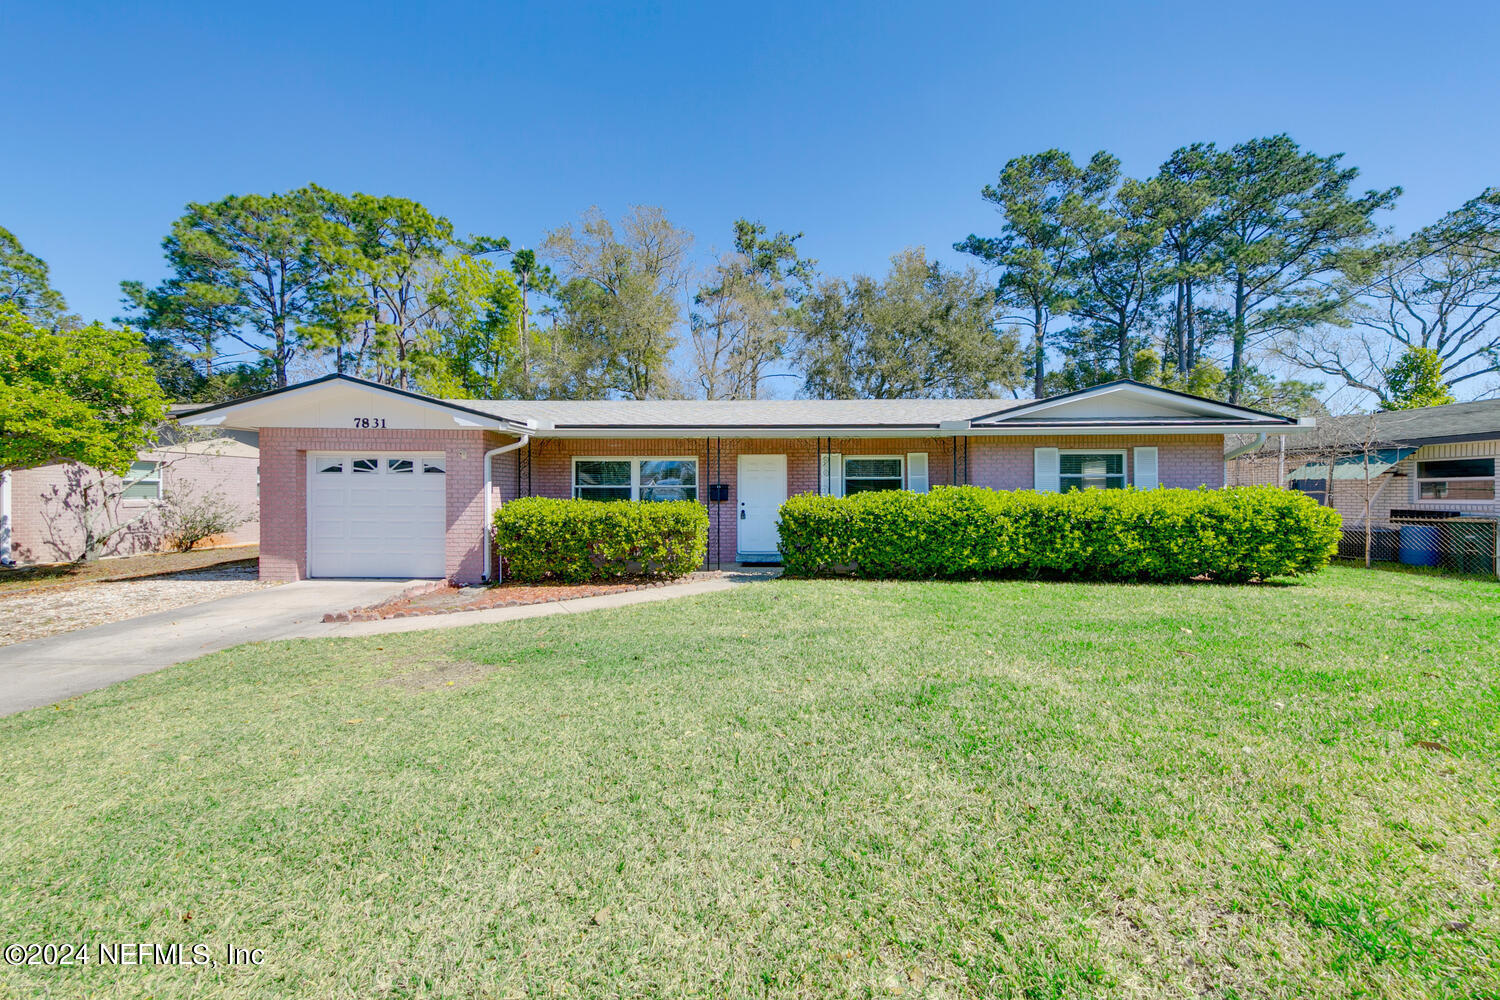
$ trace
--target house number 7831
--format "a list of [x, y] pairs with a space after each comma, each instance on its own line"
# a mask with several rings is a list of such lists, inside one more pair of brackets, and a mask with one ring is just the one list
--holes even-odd
[[354, 427], [359, 428], [386, 428], [386, 419], [384, 418], [355, 417], [353, 423]]

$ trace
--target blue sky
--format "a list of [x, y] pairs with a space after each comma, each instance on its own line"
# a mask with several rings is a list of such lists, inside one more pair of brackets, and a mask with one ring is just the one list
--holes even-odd
[[1500, 181], [1493, 43], [1500, 34], [1500, 8], [1489, 4], [1253, 3], [1236, 12], [1211, 3], [741, 4], [263, 4], [10, 2], [0, 8], [6, 99], [0, 103], [0, 222], [52, 264], [55, 283], [85, 318], [117, 315], [119, 280], [160, 278], [159, 241], [186, 202], [306, 184], [414, 197], [452, 218], [461, 231], [507, 235], [524, 245], [594, 203], [613, 215], [633, 203], [659, 203], [707, 249], [725, 245], [733, 218], [743, 215], [807, 234], [803, 245], [826, 272], [880, 271], [891, 254], [916, 243], [954, 259], [951, 242], [994, 221], [977, 193], [1008, 157], [1057, 145], [1082, 156], [1102, 147], [1117, 153], [1131, 172], [1148, 173], [1178, 144], [1287, 132], [1312, 151], [1344, 152], [1369, 186], [1403, 185], [1407, 192], [1388, 223], [1406, 231]]

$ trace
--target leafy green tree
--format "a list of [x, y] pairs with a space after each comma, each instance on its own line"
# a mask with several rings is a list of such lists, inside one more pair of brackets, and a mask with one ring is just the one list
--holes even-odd
[[660, 208], [637, 205], [616, 226], [594, 207], [575, 225], [562, 226], [548, 234], [541, 249], [561, 273], [563, 282], [557, 293], [559, 312], [548, 380], [555, 394], [577, 397], [616, 395], [634, 399], [669, 398], [681, 393], [670, 363], [683, 313], [681, 300], [693, 235], [671, 223]]
[[532, 296], [548, 297], [554, 294], [558, 286], [557, 278], [549, 267], [540, 263], [534, 250], [522, 248], [513, 252], [510, 265], [519, 295], [519, 311], [517, 315], [517, 335], [520, 353], [520, 364], [523, 377], [523, 395], [531, 395], [540, 377], [535, 361], [540, 355], [537, 340], [543, 335], [533, 322]]
[[1449, 404], [1456, 400], [1443, 380], [1443, 359], [1435, 349], [1424, 347], [1408, 347], [1402, 356], [1385, 374], [1388, 392], [1381, 402], [1382, 410], [1397, 410]]
[[696, 376], [707, 398], [758, 398], [767, 368], [784, 358], [795, 326], [797, 305], [805, 296], [812, 280], [816, 261], [799, 257], [795, 243], [804, 234], [770, 233], [765, 225], [741, 218], [735, 222], [734, 252], [723, 255], [713, 268], [708, 283], [696, 292], [690, 323]]
[[13, 304], [31, 321], [41, 327], [50, 328], [57, 326], [67, 312], [63, 295], [51, 287], [49, 268], [45, 261], [25, 250], [17, 237], [7, 229], [0, 227], [0, 305]]
[[1163, 227], [1153, 214], [1154, 205], [1146, 185], [1120, 175], [1118, 159], [1105, 153], [1097, 153], [1086, 166], [1076, 192], [1063, 200], [1058, 213], [1072, 235], [1078, 253], [1070, 269], [1073, 276], [1070, 313], [1082, 323], [1075, 332], [1075, 352], [1078, 333], [1088, 336], [1087, 352], [1097, 355], [1113, 353], [1115, 374], [1131, 377], [1136, 352], [1145, 346], [1161, 291], [1166, 285], [1167, 264], [1162, 245]]
[[530, 393], [520, 346], [519, 322], [523, 313], [519, 286], [511, 271], [498, 269], [491, 262], [461, 254], [445, 260], [428, 295], [436, 310], [430, 336], [422, 351], [412, 356], [418, 389], [431, 394], [451, 398], [514, 398]]
[[1174, 367], [1179, 378], [1186, 378], [1198, 363], [1208, 341], [1198, 323], [1197, 292], [1211, 289], [1220, 275], [1220, 262], [1214, 254], [1224, 217], [1217, 210], [1220, 188], [1227, 174], [1226, 156], [1211, 143], [1197, 143], [1175, 150], [1155, 175], [1144, 184], [1141, 209], [1161, 228], [1162, 248], [1167, 258], [1165, 279], [1170, 282], [1172, 293], [1170, 332], [1163, 356]]
[[277, 387], [286, 385], [288, 366], [300, 349], [299, 330], [310, 314], [310, 293], [320, 277], [322, 263], [314, 251], [311, 234], [317, 218], [317, 204], [309, 188], [285, 194], [233, 195], [209, 204], [190, 203], [162, 244], [170, 276], [159, 288], [147, 289], [137, 281], [122, 283], [127, 305], [136, 312], [130, 320], [181, 345], [207, 376], [211, 374], [224, 345], [233, 343], [269, 361]]
[[1229, 401], [1239, 401], [1247, 372], [1247, 348], [1275, 337], [1293, 338], [1319, 324], [1339, 320], [1349, 301], [1332, 287], [1333, 280], [1366, 258], [1365, 240], [1375, 231], [1374, 213], [1392, 206], [1401, 189], [1350, 194], [1359, 170], [1340, 166], [1341, 155], [1323, 156], [1305, 152], [1287, 136], [1279, 135], [1236, 144], [1222, 162], [1217, 211], [1223, 218], [1214, 253], [1231, 302]]
[[0, 464], [0, 473], [60, 463], [75, 463], [123, 475], [142, 449], [151, 443], [167, 411], [167, 401], [153, 375], [144, 341], [136, 331], [109, 329], [99, 324], [53, 332], [40, 329], [13, 303], [0, 303]]
[[997, 331], [996, 302], [975, 270], [953, 271], [927, 258], [923, 248], [911, 248], [893, 257], [890, 271], [882, 282], [859, 274], [850, 281], [825, 280], [804, 301], [798, 315], [799, 362], [805, 376], [804, 391], [812, 398], [875, 398], [988, 396], [1015, 390], [1025, 382], [1025, 361], [1016, 335]]
[[1059, 215], [1064, 202], [1078, 194], [1085, 175], [1066, 152], [1054, 149], [1042, 153], [1018, 157], [1007, 162], [995, 184], [985, 186], [981, 197], [995, 205], [1003, 217], [1000, 235], [987, 238], [972, 234], [954, 245], [956, 250], [976, 256], [996, 269], [995, 295], [1002, 304], [1023, 313], [1012, 322], [1024, 322], [1031, 330], [1030, 364], [1035, 396], [1045, 395], [1046, 352], [1051, 318], [1071, 309], [1072, 271], [1076, 249], [1074, 234]]

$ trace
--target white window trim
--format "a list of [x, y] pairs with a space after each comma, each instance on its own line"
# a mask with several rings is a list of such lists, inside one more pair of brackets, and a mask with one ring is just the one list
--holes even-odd
[[570, 468], [570, 494], [574, 499], [578, 499], [577, 464], [581, 462], [596, 461], [627, 461], [631, 463], [630, 499], [638, 502], [640, 498], [640, 463], [650, 461], [665, 461], [690, 462], [694, 464], [695, 498], [693, 502], [702, 502], [701, 483], [698, 482], [700, 465], [698, 456], [690, 455], [576, 455], [572, 457]]
[[1122, 459], [1121, 488], [1128, 488], [1131, 484], [1131, 469], [1129, 457], [1126, 449], [1097, 448], [1099, 449], [1080, 448], [1082, 449], [1059, 449], [1058, 493], [1066, 492], [1061, 485], [1061, 480], [1068, 477], [1061, 470], [1061, 459], [1066, 456], [1073, 455], [1101, 456], [1106, 455], [1119, 455]]
[[[1444, 506], [1471, 504], [1483, 505], [1492, 504], [1500, 499], [1500, 488], [1496, 488], [1492, 498], [1423, 498], [1422, 493], [1422, 484], [1430, 482], [1482, 482], [1496, 484], [1496, 475], [1484, 476], [1440, 477], [1419, 477], [1420, 465], [1430, 462], [1468, 460], [1476, 456], [1461, 456], [1453, 458], [1430, 458], [1412, 462], [1412, 499], [1413, 503]], [[1488, 456], [1477, 456], [1477, 460], [1492, 460], [1495, 464], [1495, 472], [1500, 472], [1500, 458], [1492, 458]]]
[[[846, 453], [841, 455], [840, 468], [841, 473], [840, 486], [840, 495], [848, 495], [848, 488], [849, 478], [847, 465], [850, 460], [897, 460], [900, 464], [900, 480], [902, 484], [902, 490], [908, 488], [907, 471], [907, 465], [904, 454], [852, 454]], [[884, 477], [866, 477], [870, 478], [886, 478]], [[857, 476], [856, 481], [861, 481]]]
[[[163, 497], [163, 489], [165, 468], [163, 461], [138, 459], [133, 464], [150, 464], [154, 466], [154, 475], [131, 479], [129, 472], [123, 479], [123, 486], [120, 502], [127, 505], [141, 504], [146, 505], [162, 503]], [[151, 497], [123, 497], [123, 489], [132, 486], [151, 483], [155, 484], [155, 495]]]

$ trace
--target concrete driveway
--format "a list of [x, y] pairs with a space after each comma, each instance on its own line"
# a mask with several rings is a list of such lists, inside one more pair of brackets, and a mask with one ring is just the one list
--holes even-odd
[[290, 584], [0, 647], [0, 716], [51, 703], [241, 643], [318, 634], [324, 630], [314, 627], [325, 613], [378, 603], [399, 593], [417, 581], [317, 580]]

